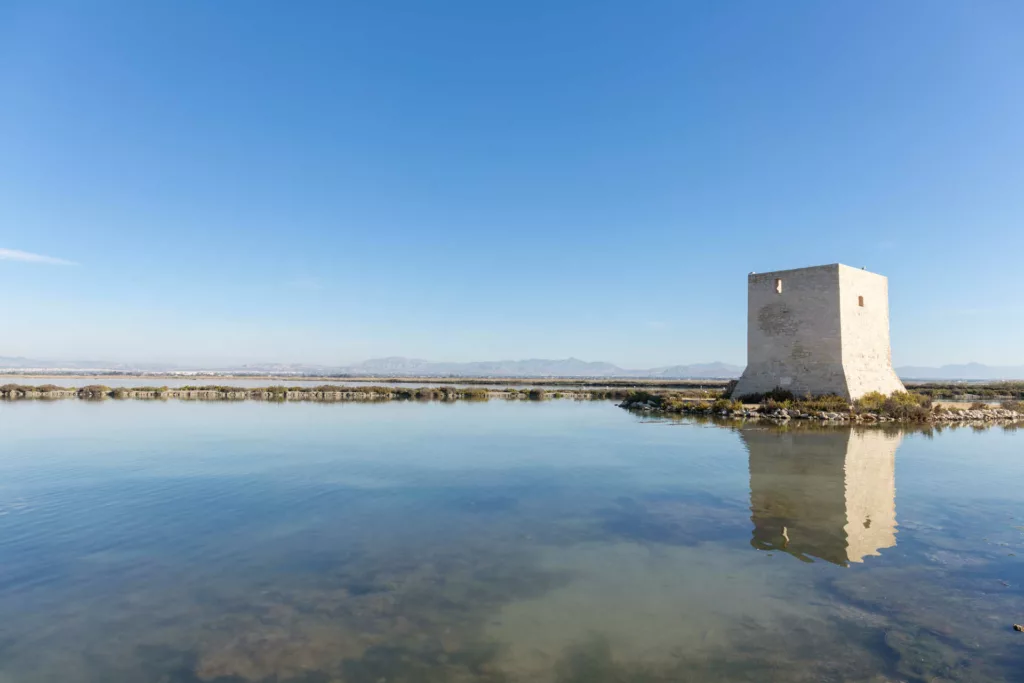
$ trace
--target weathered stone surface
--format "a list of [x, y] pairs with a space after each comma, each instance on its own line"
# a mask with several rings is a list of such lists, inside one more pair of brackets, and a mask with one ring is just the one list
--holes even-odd
[[889, 336], [888, 285], [884, 276], [839, 264], [750, 275], [748, 279], [748, 365], [732, 395], [737, 396], [765, 393], [779, 387], [800, 395], [835, 394], [852, 401], [872, 391], [888, 394], [905, 389], [892, 368]]

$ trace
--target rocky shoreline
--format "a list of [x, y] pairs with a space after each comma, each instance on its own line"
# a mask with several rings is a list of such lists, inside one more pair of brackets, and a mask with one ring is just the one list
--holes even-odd
[[930, 423], [1008, 423], [1024, 421], [1024, 413], [1017, 411], [1000, 408], [980, 409], [949, 409], [932, 412], [926, 420], [910, 420], [869, 412], [864, 413], [831, 411], [807, 411], [790, 408], [763, 409], [759, 407], [745, 406], [741, 409], [716, 411], [706, 406], [696, 405], [676, 410], [664, 410], [652, 403], [631, 403], [623, 402], [618, 407], [645, 414], [658, 415], [686, 415], [713, 416], [738, 419], [766, 420], [778, 423], [782, 423], [794, 420], [805, 420], [856, 424], [925, 422]]

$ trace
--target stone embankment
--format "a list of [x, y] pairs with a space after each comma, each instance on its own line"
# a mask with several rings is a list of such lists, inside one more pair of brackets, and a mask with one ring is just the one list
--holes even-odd
[[[658, 405], [651, 403], [622, 403], [620, 407], [651, 415], [709, 415], [740, 419], [762, 419], [777, 422], [785, 422], [793, 420], [815, 420], [825, 422], [840, 422], [856, 424], [885, 423], [918, 421], [869, 412], [860, 413], [854, 412], [808, 411], [780, 408], [772, 410], [763, 410], [759, 407], [746, 406], [738, 410], [723, 410], [716, 412], [700, 406], [695, 406], [677, 411], [664, 411]], [[947, 410], [932, 411], [926, 421], [930, 423], [944, 423], [1013, 422], [1024, 421], [1024, 413], [1001, 408], [989, 408], [985, 409]]]
[[[730, 415], [740, 417], [762, 417], [768, 419], [783, 421], [796, 419], [863, 423], [880, 422], [895, 422], [908, 421], [900, 418], [873, 413], [851, 413], [816, 411], [806, 412], [790, 409], [779, 409], [764, 413], [754, 410], [735, 411]], [[1024, 414], [1015, 411], [1000, 409], [945, 411], [931, 413], [928, 421], [933, 423], [952, 422], [1012, 421], [1024, 420]]]

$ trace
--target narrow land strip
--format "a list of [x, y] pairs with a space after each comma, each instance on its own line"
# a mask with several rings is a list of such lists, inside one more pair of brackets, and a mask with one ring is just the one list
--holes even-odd
[[226, 401], [254, 400], [269, 401], [367, 402], [403, 401], [486, 401], [491, 399], [540, 401], [549, 399], [596, 400], [620, 400], [619, 406], [641, 414], [670, 415], [711, 415], [743, 419], [776, 421], [811, 420], [865, 424], [893, 422], [1024, 422], [1024, 385], [973, 388], [977, 391], [1003, 392], [1004, 401], [963, 403], [935, 400], [929, 393], [897, 392], [890, 396], [869, 394], [851, 403], [837, 396], [798, 397], [779, 389], [768, 394], [734, 399], [726, 397], [733, 387], [689, 389], [637, 390], [633, 388], [525, 388], [509, 387], [502, 389], [466, 386], [434, 386], [430, 387], [321, 385], [310, 387], [276, 385], [252, 388], [217, 385], [190, 385], [174, 388], [152, 386], [138, 387], [110, 387], [96, 383], [79, 387], [64, 387], [52, 384], [26, 385], [9, 383], [0, 386], [0, 399], [9, 401], [74, 399], [95, 400], [115, 399]]

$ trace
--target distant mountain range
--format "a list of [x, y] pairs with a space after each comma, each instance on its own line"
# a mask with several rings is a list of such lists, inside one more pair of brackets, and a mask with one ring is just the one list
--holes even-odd
[[968, 363], [936, 367], [904, 366], [896, 368], [897, 374], [904, 380], [1018, 380], [1024, 379], [1024, 366], [989, 366], [977, 363]]
[[588, 362], [573, 358], [561, 360], [537, 359], [456, 363], [441, 363], [400, 357], [369, 360], [350, 367], [350, 371], [357, 374], [384, 375], [434, 375], [525, 377], [648, 377], [671, 378], [729, 378], [738, 376], [744, 368], [719, 362], [704, 364], [680, 365], [642, 370], [622, 368], [607, 362]]
[[670, 378], [737, 378], [742, 371], [741, 367], [718, 362], [702, 364], [679, 365], [649, 369], [624, 369], [607, 362], [589, 362], [573, 358], [558, 360], [538, 359], [471, 362], [438, 362], [402, 357], [392, 357], [373, 359], [347, 366], [273, 363], [199, 367], [154, 363], [130, 363], [95, 361], [55, 361], [13, 357], [0, 357], [0, 370], [26, 371], [41, 370], [96, 373], [104, 371], [121, 372], [189, 372], [193, 371], [229, 373], [311, 375], [410, 376], [523, 377], [607, 377]]
[[[200, 367], [158, 363], [121, 363], [98, 361], [52, 361], [13, 357], [0, 357], [0, 370], [24, 372], [36, 370], [94, 373], [105, 371], [131, 373], [203, 372], [220, 373], [312, 375], [349, 375], [391, 377], [400, 376], [533, 377], [629, 377], [659, 379], [729, 379], [740, 377], [743, 367], [720, 362], [670, 366], [647, 369], [625, 369], [607, 362], [589, 362], [573, 358], [559, 360], [539, 359], [469, 362], [438, 362], [402, 357], [392, 357], [373, 359], [347, 366], [274, 363]], [[996, 367], [975, 363], [937, 367], [907, 366], [896, 368], [898, 375], [905, 380], [983, 380], [1024, 379], [1024, 366]]]

